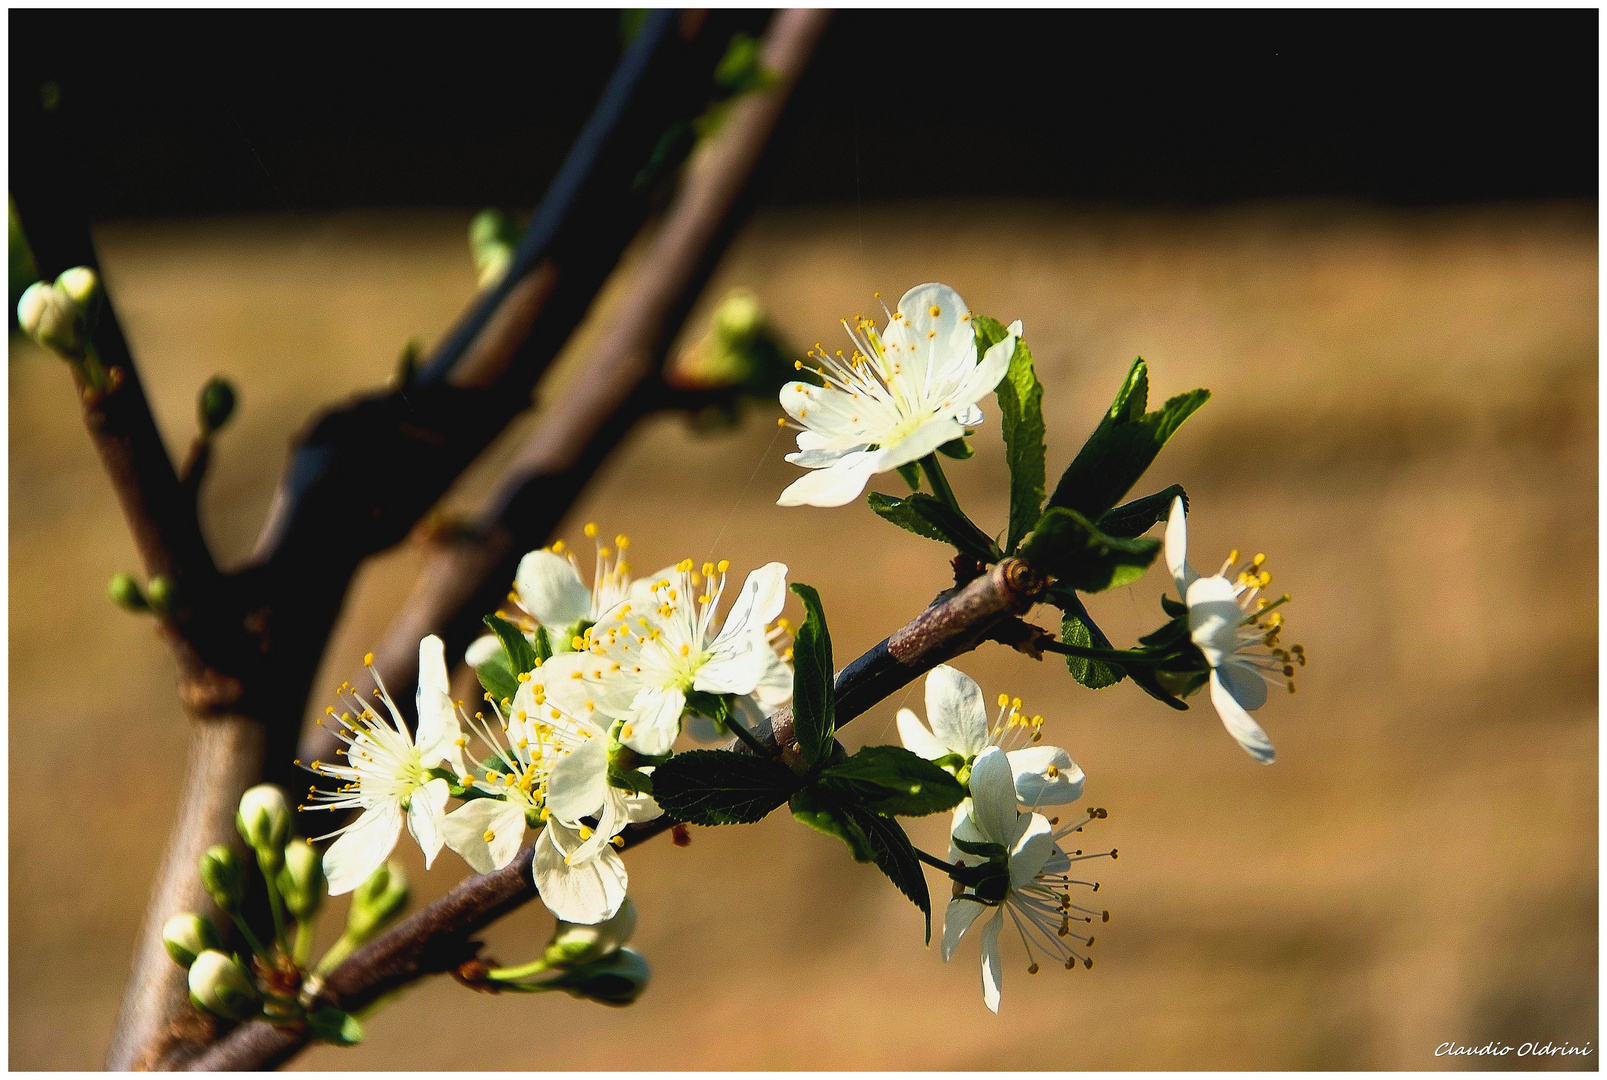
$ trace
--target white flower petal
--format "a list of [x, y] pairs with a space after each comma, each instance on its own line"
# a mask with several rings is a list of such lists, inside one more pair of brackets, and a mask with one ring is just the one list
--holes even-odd
[[707, 693], [745, 696], [754, 692], [766, 670], [768, 656], [774, 655], [762, 628], [756, 628], [737, 639], [722, 637], [715, 645], [711, 657], [700, 666], [693, 683], [693, 690]]
[[809, 472], [788, 486], [777, 500], [777, 505], [786, 506], [810, 505], [820, 507], [834, 507], [853, 502], [863, 491], [871, 476], [878, 471], [879, 451], [862, 451], [849, 454], [830, 467]]
[[1020, 838], [1010, 854], [1008, 866], [1011, 888], [1018, 889], [1030, 883], [1042, 870], [1055, 851], [1053, 828], [1043, 815], [1034, 813], [1029, 816]]
[[449, 783], [444, 779], [437, 777], [415, 790], [412, 794], [407, 814], [407, 823], [409, 831], [424, 853], [426, 870], [430, 867], [444, 842], [442, 828], [445, 806], [449, 797]]
[[996, 915], [983, 927], [980, 942], [983, 991], [985, 1004], [996, 1015], [999, 1010], [1001, 991], [1002, 967], [998, 942], [1003, 923], [1004, 913], [1001, 907]]
[[1211, 700], [1228, 731], [1251, 756], [1264, 763], [1272, 763], [1275, 758], [1275, 751], [1264, 731], [1237, 702], [1222, 681], [1217, 670], [1213, 670], [1210, 679]]
[[546, 806], [550, 813], [571, 826], [583, 817], [597, 813], [607, 800], [609, 793], [608, 779], [607, 740], [606, 735], [595, 735], [584, 740], [574, 749], [560, 758], [549, 773]]
[[[1007, 752], [1007, 757], [1013, 774], [1017, 798], [1020, 803], [1033, 808], [1067, 804], [1081, 798], [1085, 780], [1084, 774], [1064, 749], [1052, 746], [1036, 746]], [[1048, 775], [1052, 767], [1056, 776]]]
[[573, 866], [566, 864], [566, 854], [580, 845], [579, 834], [555, 821], [548, 821], [538, 842], [532, 864], [532, 876], [544, 903], [559, 918], [567, 922], [593, 924], [612, 918], [618, 911], [626, 896], [628, 878], [623, 861], [610, 845], [595, 857]]
[[935, 737], [952, 751], [969, 758], [981, 753], [989, 742], [986, 706], [981, 689], [975, 681], [957, 669], [947, 665], [939, 665], [928, 674], [924, 687], [927, 717]]
[[986, 910], [986, 905], [972, 900], [956, 898], [950, 900], [945, 912], [941, 948], [943, 961], [949, 960], [959, 944], [963, 936], [982, 912]]
[[420, 641], [418, 686], [416, 697], [418, 724], [416, 743], [422, 764], [428, 768], [445, 759], [460, 775], [464, 772], [461, 747], [457, 743], [461, 733], [458, 715], [450, 695], [449, 675], [444, 656], [444, 643], [437, 635], [428, 635]]
[[501, 647], [499, 639], [494, 635], [485, 635], [475, 640], [465, 652], [464, 660], [467, 665], [473, 668], [477, 668], [501, 654]]
[[970, 786], [972, 806], [971, 820], [989, 842], [1003, 845], [1008, 850], [1014, 848], [1026, 825], [1019, 822], [1013, 777], [1006, 754], [996, 747], [987, 747], [977, 758], [971, 771]]
[[952, 415], [945, 413], [929, 418], [907, 437], [874, 453], [876, 461], [875, 472], [885, 472], [914, 461], [936, 451], [939, 446], [965, 435], [964, 428]]
[[680, 730], [680, 718], [685, 705], [685, 694], [682, 690], [645, 687], [639, 690], [634, 698], [621, 733], [621, 743], [640, 753], [652, 757], [669, 752]]
[[518, 567], [514, 583], [520, 602], [542, 625], [554, 632], [563, 632], [590, 616], [591, 592], [568, 559], [548, 550], [536, 550], [525, 554]]
[[792, 668], [773, 648], [767, 648], [768, 655], [765, 660], [764, 671], [755, 688], [753, 695], [766, 710], [773, 711], [791, 700], [794, 676]]
[[1016, 336], [1010, 335], [990, 347], [972, 372], [968, 373], [953, 396], [955, 406], [976, 401], [993, 392], [1007, 373], [1016, 346]]
[[330, 896], [339, 895], [352, 891], [382, 865], [396, 845], [402, 825], [402, 813], [398, 802], [386, 802], [366, 809], [325, 851], [323, 862]]
[[897, 725], [904, 748], [928, 760], [934, 760], [948, 755], [951, 751], [943, 742], [935, 737], [911, 710], [904, 708], [897, 712]]
[[954, 841], [961, 840], [972, 844], [993, 842], [981, 832], [971, 817], [972, 809], [972, 799], [966, 798], [953, 810], [948, 857], [950, 862], [974, 865], [980, 861], [980, 857], [963, 852]]
[[[510, 800], [491, 798], [477, 798], [464, 804], [445, 817], [442, 823], [442, 830], [447, 846], [460, 855], [476, 873], [485, 874], [504, 867], [510, 863], [521, 846], [526, 824], [522, 805]], [[490, 842], [484, 838], [487, 832], [493, 834]]]
[[1187, 594], [1188, 616], [1191, 638], [1212, 667], [1217, 667], [1236, 650], [1238, 643], [1237, 631], [1245, 616], [1237, 601], [1239, 590], [1223, 576], [1200, 577], [1190, 585]]
[[1180, 599], [1186, 599], [1189, 587], [1200, 576], [1187, 561], [1187, 536], [1186, 511], [1181, 497], [1174, 497], [1170, 510], [1165, 537], [1165, 555], [1168, 568], [1177, 586]]
[[1221, 680], [1239, 705], [1248, 711], [1253, 711], [1265, 704], [1268, 694], [1268, 684], [1259, 670], [1237, 657], [1231, 656], [1226, 658], [1218, 670]]
[[771, 562], [750, 572], [744, 582], [739, 594], [727, 616], [721, 632], [714, 643], [714, 650], [718, 652], [721, 642], [743, 638], [751, 629], [763, 633], [765, 627], [779, 615], [785, 604], [787, 594], [786, 577], [789, 568], [782, 562]]

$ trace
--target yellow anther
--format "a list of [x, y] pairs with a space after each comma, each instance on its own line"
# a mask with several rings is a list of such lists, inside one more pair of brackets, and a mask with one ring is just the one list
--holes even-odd
[[597, 557], [601, 559], [609, 558], [613, 553], [606, 545], [598, 549]]
[[716, 565], [716, 569], [718, 573], [723, 574], [728, 571], [730, 564], [728, 560], [720, 560]]
[[786, 427], [786, 417], [779, 417], [777, 420], [778, 427]]
[[517, 677], [517, 681], [524, 683], [528, 682], [531, 676], [529, 672], [520, 672]]
[[374, 654], [371, 652], [365, 654], [363, 662], [365, 667], [372, 665], [374, 660]]
[[624, 725], [621, 731], [622, 738], [628, 738], [632, 737], [634, 730], [633, 725]]
[[588, 522], [584, 527], [584, 534], [589, 538], [595, 538], [598, 532], [598, 526], [593, 522]]
[[576, 636], [572, 638], [571, 648], [577, 651], [583, 649], [586, 644], [584, 640], [581, 636]]
[[579, 831], [579, 835], [582, 841], [589, 839], [593, 834], [593, 830], [585, 825], [581, 825]]
[[629, 538], [624, 534], [617, 534], [615, 538], [615, 546], [622, 552], [629, 547]]
[[689, 645], [683, 643], [680, 650], [680, 655], [684, 657], [688, 656], [690, 651]]
[[553, 542], [551, 549], [555, 554], [561, 554], [566, 544], [560, 539]]
[[1009, 695], [1001, 693], [998, 698], [998, 705], [1000, 708], [1004, 708], [1008, 706], [1010, 699]]
[[1012, 699], [1011, 706], [1018, 711], [1022, 706], [1022, 699], [1016, 697]]
[[1060, 771], [1056, 765], [1051, 764], [1047, 767], [1046, 774], [1051, 780], [1059, 777]]
[[326, 715], [333, 716], [335, 715], [335, 711], [333, 707], [326, 707]]
[[467, 744], [467, 739], [461, 736], [454, 741], [456, 746], [460, 747], [465, 747]]
[[483, 840], [488, 844], [495, 840], [495, 831], [488, 829], [483, 834]]
[[612, 838], [610, 842], [618, 848], [623, 849], [625, 846], [625, 840], [623, 835], [617, 835]]
[[801, 360], [795, 360], [794, 366], [796, 370], [802, 370], [804, 366]]
[[715, 565], [711, 562], [705, 562], [702, 567], [702, 574], [705, 576], [712, 576], [716, 571]]
[[933, 317], [938, 317], [941, 313], [941, 309], [937, 304], [930, 307], [930, 315]]

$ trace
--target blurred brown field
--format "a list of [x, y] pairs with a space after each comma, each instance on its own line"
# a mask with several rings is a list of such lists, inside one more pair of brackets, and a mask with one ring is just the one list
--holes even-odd
[[[372, 1015], [363, 1047], [306, 1053], [303, 1068], [686, 1069], [1453, 1068], [1470, 1062], [1433, 1053], [1444, 1042], [1597, 1044], [1597, 218], [1594, 204], [1390, 212], [1335, 205], [1281, 205], [1191, 213], [1074, 212], [1042, 205], [933, 205], [762, 214], [741, 234], [702, 306], [736, 285], [754, 290], [790, 342], [831, 341], [837, 321], [923, 280], [950, 282], [976, 311], [1024, 321], [1046, 390], [1050, 470], [1068, 462], [1137, 354], [1150, 360], [1155, 399], [1204, 384], [1215, 396], [1160, 456], [1142, 489], [1182, 482], [1192, 496], [1191, 549], [1202, 568], [1234, 547], [1266, 552], [1312, 666], [1258, 715], [1280, 751], [1276, 765], [1259, 767], [1228, 738], [1206, 702], [1173, 714], [1127, 684], [1091, 693], [1060, 667], [991, 647], [958, 661], [989, 694], [1018, 693], [1088, 773], [1087, 797], [1111, 813], [1087, 842], [1121, 849], [1100, 874], [1112, 921], [1099, 929], [1094, 969], [1029, 975], [1019, 941], [1006, 940], [1002, 1016], [982, 1007], [974, 941], [947, 964], [920, 940], [920, 915], [874, 871], [779, 813], [758, 826], [696, 831], [687, 849], [656, 840], [627, 857], [654, 985], [625, 1013], [570, 999], [476, 996], [443, 977], [420, 984]], [[58, 362], [13, 338], [10, 357], [10, 1066], [98, 1068], [183, 769], [187, 736], [169, 659], [146, 621], [116, 612], [103, 597], [108, 575], [138, 563]], [[242, 407], [221, 441], [202, 501], [206, 527], [225, 563], [244, 557], [262, 519], [290, 437], [322, 403], [387, 380], [405, 338], [439, 336], [472, 293], [465, 214], [394, 214], [110, 226], [98, 233], [112, 290], [173, 453], [190, 438], [196, 388], [216, 370], [237, 381]], [[741, 570], [778, 558], [823, 594], [840, 664], [916, 614], [948, 578], [943, 548], [877, 520], [866, 508], [778, 509], [772, 502], [792, 476], [770, 404], [757, 405], [735, 431], [698, 435], [673, 416], [643, 424], [609, 462], [560, 533], [573, 544], [586, 520], [632, 536], [639, 565], [726, 556]], [[383, 630], [423, 557], [411, 541], [363, 569], [321, 680], [332, 688]], [[948, 469], [961, 501], [987, 529], [1003, 526], [1006, 473], [991, 400], [975, 459]], [[1090, 609], [1119, 644], [1160, 624], [1161, 572], [1091, 600]], [[541, 946], [551, 920], [534, 904], [486, 934], [490, 954], [512, 963]], [[449, 851], [428, 871], [404, 843], [419, 903], [441, 894], [467, 871]], [[517, 437], [512, 430], [448, 498], [448, 506], [472, 506]], [[896, 696], [853, 724], [846, 741], [895, 741]], [[573, 345], [551, 383], [579, 368], [617, 289]], [[1502, 1067], [1595, 1066], [1594, 1057], [1497, 1059]], [[917, 843], [942, 844], [942, 820], [913, 825]], [[325, 913], [330, 941], [345, 904]]]

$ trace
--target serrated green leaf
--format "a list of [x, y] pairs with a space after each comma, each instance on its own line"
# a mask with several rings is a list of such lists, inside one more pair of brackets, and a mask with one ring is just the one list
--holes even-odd
[[308, 1017], [308, 1029], [315, 1038], [341, 1046], [351, 1046], [359, 1044], [363, 1040], [364, 1034], [363, 1029], [356, 1019], [342, 1010], [330, 1007], [317, 1010]]
[[1137, 537], [1168, 516], [1174, 499], [1180, 497], [1184, 500], [1185, 511], [1188, 507], [1188, 497], [1181, 485], [1174, 484], [1157, 493], [1127, 502], [1110, 510], [1096, 522], [1097, 527], [1107, 535], [1119, 537]]
[[484, 623], [495, 633], [501, 644], [510, 669], [516, 676], [533, 670], [536, 666], [536, 652], [530, 642], [517, 627], [493, 614], [485, 616]]
[[921, 484], [921, 476], [919, 464], [915, 462], [909, 462], [896, 467], [897, 474], [904, 479], [911, 491], [919, 491]]
[[786, 801], [800, 781], [791, 771], [775, 760], [722, 750], [696, 750], [678, 754], [656, 768], [652, 778], [654, 798], [673, 820], [709, 826], [757, 822]]
[[895, 820], [854, 809], [850, 815], [867, 837], [877, 865], [896, 887], [920, 909], [925, 919], [925, 941], [929, 946], [931, 938], [931, 900], [923, 869], [904, 830]]
[[883, 745], [863, 747], [843, 763], [826, 768], [820, 775], [820, 783], [828, 787], [843, 805], [879, 815], [920, 816], [951, 809], [965, 799], [968, 791], [950, 774], [935, 764], [899, 746]]
[[848, 846], [855, 861], [868, 862], [876, 856], [868, 837], [852, 815], [844, 810], [821, 785], [812, 785], [794, 792], [788, 804], [795, 819], [824, 834], [838, 838]]
[[[1005, 551], [1014, 552], [1021, 539], [1030, 532], [1040, 516], [1045, 492], [1045, 426], [1042, 413], [1043, 388], [1036, 375], [1030, 350], [1024, 341], [1018, 339], [1006, 374], [995, 390], [1001, 413], [1001, 426], [1011, 478], [1009, 523]], [[979, 356], [1007, 335], [1007, 328], [994, 319], [979, 315], [975, 320]]]
[[995, 562], [1003, 555], [992, 540], [964, 515], [958, 514], [937, 498], [925, 493], [915, 493], [903, 500], [872, 491], [867, 498], [871, 509], [881, 517], [913, 533], [952, 545], [960, 552], [974, 557], [985, 563]]
[[[1093, 689], [1100, 689], [1119, 683], [1126, 675], [1125, 670], [1117, 666], [1083, 657], [1067, 656], [1066, 661], [1070, 672], [1078, 683]], [[1075, 615], [1067, 613], [1063, 618], [1061, 637], [1062, 643], [1083, 648], [1110, 648], [1108, 642], [1096, 642], [1094, 632], [1097, 628]]]
[[1096, 520], [1110, 510], [1136, 483], [1177, 428], [1210, 397], [1209, 390], [1197, 389], [1169, 399], [1161, 408], [1145, 413], [1148, 388], [1147, 366], [1141, 357], [1135, 362], [1109, 410], [1060, 479], [1048, 505], [1076, 510], [1091, 520]]
[[794, 734], [804, 759], [813, 768], [830, 752], [835, 732], [835, 675], [830, 637], [820, 599], [815, 589], [802, 583], [794, 583], [789, 587], [804, 603], [807, 616], [795, 635], [793, 651], [794, 671], [793, 713]]
[[510, 701], [518, 691], [519, 685], [516, 677], [508, 667], [505, 653], [498, 653], [476, 668], [476, 673], [482, 687], [494, 697], [499, 704], [504, 701]]
[[1161, 542], [1146, 538], [1132, 539], [1107, 536], [1095, 527], [1081, 513], [1062, 507], [1055, 507], [1048, 510], [1033, 531], [1023, 542], [1018, 553], [1042, 572], [1054, 575], [1060, 585], [1085, 592], [1097, 592], [1132, 583], [1140, 578], [1159, 552]]

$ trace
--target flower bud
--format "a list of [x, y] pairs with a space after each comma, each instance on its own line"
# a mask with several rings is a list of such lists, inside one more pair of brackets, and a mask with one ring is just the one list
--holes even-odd
[[381, 866], [353, 891], [351, 905], [348, 912], [346, 935], [359, 943], [366, 941], [401, 911], [409, 899], [408, 885], [400, 865], [393, 861]]
[[203, 437], [210, 436], [224, 426], [232, 415], [236, 404], [236, 395], [231, 382], [220, 375], [214, 375], [202, 388], [198, 397], [198, 419]]
[[89, 267], [79, 266], [67, 270], [58, 276], [55, 286], [76, 305], [86, 321], [87, 326], [92, 327], [98, 315], [103, 296], [100, 280], [96, 271]]
[[243, 894], [242, 873], [239, 860], [234, 851], [225, 845], [214, 845], [204, 852], [198, 863], [198, 874], [204, 887], [216, 905], [226, 913], [232, 914], [238, 911]]
[[512, 262], [518, 235], [511, 221], [502, 211], [492, 208], [478, 213], [470, 224], [470, 244], [481, 288], [493, 284], [503, 276]]
[[164, 947], [172, 959], [182, 967], [189, 968], [200, 954], [209, 949], [222, 949], [222, 940], [213, 923], [204, 916], [188, 912], [174, 915], [163, 924], [162, 937]]
[[294, 918], [300, 921], [310, 920], [321, 906], [326, 882], [323, 871], [321, 854], [304, 839], [297, 838], [290, 841], [284, 851], [284, 864], [278, 878], [278, 886], [287, 909]]
[[152, 577], [147, 586], [146, 597], [149, 608], [159, 615], [170, 616], [174, 609], [176, 590], [171, 580], [164, 575], [159, 574]]
[[112, 602], [125, 610], [138, 613], [148, 611], [149, 606], [143, 593], [134, 578], [125, 572], [118, 572], [113, 575], [108, 584], [108, 595]]
[[40, 281], [29, 287], [18, 301], [17, 314], [19, 328], [40, 344], [71, 359], [83, 359], [87, 338], [82, 312], [67, 294], [55, 285]]
[[573, 996], [587, 998], [607, 1005], [624, 1006], [633, 1003], [647, 987], [651, 974], [649, 965], [641, 954], [627, 947], [618, 950], [596, 963], [573, 969], [552, 984], [564, 988]]
[[189, 987], [192, 1004], [226, 1019], [243, 1020], [256, 1014], [261, 1008], [261, 997], [249, 972], [233, 958], [218, 950], [208, 949], [198, 955], [189, 970]]
[[274, 784], [259, 784], [247, 790], [241, 797], [235, 823], [241, 836], [255, 851], [261, 864], [276, 869], [282, 864], [291, 826], [291, 813], [283, 790]]
[[730, 344], [736, 345], [748, 342], [759, 332], [764, 322], [764, 312], [757, 298], [750, 293], [738, 290], [726, 297], [717, 308], [713, 320], [713, 328], [716, 334]]
[[581, 924], [559, 921], [552, 940], [545, 952], [543, 959], [550, 965], [570, 968], [594, 963], [621, 949], [629, 942], [637, 922], [637, 912], [633, 901], [627, 896], [615, 916], [599, 924]]

